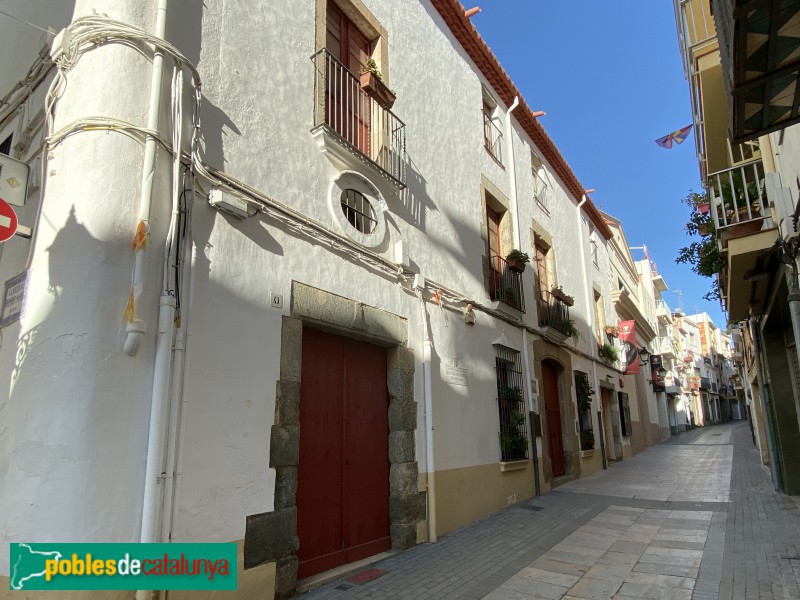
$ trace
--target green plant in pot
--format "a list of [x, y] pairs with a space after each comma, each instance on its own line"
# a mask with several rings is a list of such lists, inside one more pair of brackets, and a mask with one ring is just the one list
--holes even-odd
[[596, 391], [592, 388], [587, 374], [580, 372], [575, 372], [576, 394], [578, 408], [583, 411], [590, 410], [592, 397]]
[[[528, 447], [528, 440], [523, 434], [521, 428], [525, 420], [525, 415], [517, 411], [512, 411], [510, 417], [510, 422], [507, 429], [501, 432], [500, 441], [502, 456], [502, 460], [516, 460], [525, 458]], [[511, 390], [520, 388], [509, 388]]]
[[619, 352], [617, 348], [610, 344], [606, 343], [599, 347], [599, 353], [600, 357], [606, 361], [611, 363], [615, 362], [619, 360]]
[[528, 254], [516, 249], [512, 249], [507, 255], [505, 259], [509, 269], [518, 272], [524, 272], [527, 264], [530, 263], [530, 258]]
[[594, 449], [595, 442], [595, 438], [594, 434], [592, 430], [583, 430], [580, 434], [580, 441], [582, 450], [590, 450]]
[[580, 333], [577, 328], [574, 319], [568, 319], [564, 324], [563, 333], [565, 333], [568, 337], [573, 339], [577, 342], [580, 337]]

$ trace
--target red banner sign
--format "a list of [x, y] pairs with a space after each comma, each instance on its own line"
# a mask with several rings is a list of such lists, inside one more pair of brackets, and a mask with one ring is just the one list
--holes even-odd
[[639, 374], [640, 372], [638, 349], [635, 330], [635, 321], [632, 320], [619, 322], [618, 328], [619, 330], [619, 339], [621, 343], [622, 351], [621, 360], [625, 367], [625, 374]]

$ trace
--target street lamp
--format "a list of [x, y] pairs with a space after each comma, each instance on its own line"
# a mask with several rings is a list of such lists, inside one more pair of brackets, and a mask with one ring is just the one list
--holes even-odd
[[646, 348], [642, 346], [639, 350], [638, 352], [640, 360], [640, 365], [644, 365], [648, 364], [649, 360], [650, 353], [649, 352]]

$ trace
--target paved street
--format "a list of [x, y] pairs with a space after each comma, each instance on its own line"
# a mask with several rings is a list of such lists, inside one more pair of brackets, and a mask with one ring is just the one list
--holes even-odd
[[370, 581], [350, 575], [302, 596], [303, 600], [353, 600], [363, 598], [453, 598], [498, 600], [617, 599], [800, 599], [800, 508], [791, 498], [773, 492], [767, 472], [760, 466], [747, 423], [741, 422], [690, 431], [593, 476], [571, 482], [544, 496], [517, 505], [442, 538], [437, 544], [425, 544], [370, 566], [385, 573]]

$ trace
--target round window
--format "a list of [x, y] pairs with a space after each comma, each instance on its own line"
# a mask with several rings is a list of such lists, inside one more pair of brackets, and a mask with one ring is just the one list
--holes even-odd
[[378, 223], [373, 206], [364, 194], [354, 189], [344, 189], [341, 194], [340, 201], [342, 211], [347, 221], [359, 232], [365, 234], [372, 234]]

